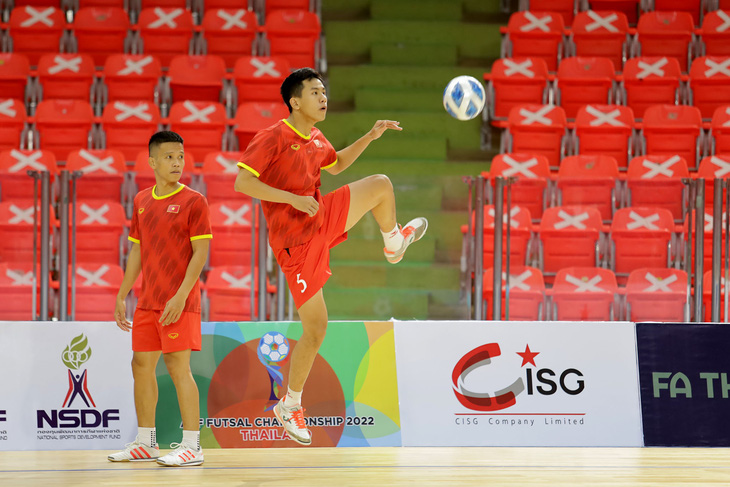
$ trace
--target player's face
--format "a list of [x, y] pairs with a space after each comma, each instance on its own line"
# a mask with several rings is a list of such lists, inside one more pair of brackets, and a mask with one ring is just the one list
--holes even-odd
[[327, 100], [325, 88], [322, 82], [318, 78], [313, 78], [304, 81], [301, 97], [292, 97], [292, 107], [303, 115], [315, 121], [321, 121], [325, 119], [327, 110]]
[[152, 153], [149, 162], [157, 177], [168, 183], [176, 183], [181, 178], [184, 166], [184, 153], [183, 144], [176, 142], [166, 142], [159, 145]]

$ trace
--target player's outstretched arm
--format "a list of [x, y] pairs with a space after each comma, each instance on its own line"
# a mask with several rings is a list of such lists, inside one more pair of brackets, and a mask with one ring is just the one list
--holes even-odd
[[358, 158], [371, 142], [379, 138], [386, 130], [390, 129], [399, 131], [403, 130], [398, 121], [384, 120], [377, 120], [372, 129], [362, 137], [349, 146], [337, 152], [337, 164], [325, 170], [332, 174], [336, 174], [340, 173], [349, 167]]
[[264, 201], [289, 204], [298, 210], [306, 213], [310, 216], [314, 216], [318, 212], [319, 205], [315, 198], [308, 196], [302, 196], [278, 189], [264, 183], [258, 179], [255, 175], [245, 168], [241, 168], [235, 182], [234, 187], [235, 190], [257, 199]]
[[185, 304], [189, 294], [198, 279], [207, 260], [210, 243], [210, 239], [206, 238], [203, 238], [191, 241], [192, 249], [192, 256], [187, 268], [185, 276], [175, 295], [167, 302], [159, 321], [163, 327], [178, 321], [184, 309]]
[[125, 331], [131, 331], [131, 324], [126, 317], [126, 305], [125, 300], [141, 271], [141, 262], [140, 245], [133, 241], [127, 260], [125, 274], [117, 296], [114, 315], [118, 327]]

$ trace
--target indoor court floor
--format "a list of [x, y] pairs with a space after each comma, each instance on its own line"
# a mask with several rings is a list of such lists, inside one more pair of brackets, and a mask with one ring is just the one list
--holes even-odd
[[401, 485], [417, 486], [432, 485], [461, 487], [468, 486], [514, 486], [537, 485], [560, 486], [657, 486], [730, 485], [730, 450], [720, 448], [482, 448], [367, 448], [211, 449], [205, 451], [205, 464], [201, 467], [169, 468], [150, 463], [111, 463], [106, 460], [107, 451], [61, 451], [0, 452], [0, 487], [29, 486], [277, 486], [359, 486], [382, 487]]

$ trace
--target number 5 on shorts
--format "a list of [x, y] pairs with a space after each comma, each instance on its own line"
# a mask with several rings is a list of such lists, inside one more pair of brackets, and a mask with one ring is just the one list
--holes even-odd
[[301, 293], [303, 293], [306, 291], [307, 287], [307, 283], [302, 279], [300, 279], [300, 273], [298, 273], [296, 277], [296, 281], [297, 283], [302, 285], [302, 288]]

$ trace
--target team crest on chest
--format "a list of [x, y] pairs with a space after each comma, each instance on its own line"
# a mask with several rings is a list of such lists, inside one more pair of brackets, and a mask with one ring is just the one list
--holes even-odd
[[169, 213], [179, 213], [180, 207], [181, 206], [176, 204], [174, 205], [169, 205], [167, 211]]
[[296, 151], [300, 149], [300, 145], [298, 144], [292, 144], [291, 147], [294, 151]]

